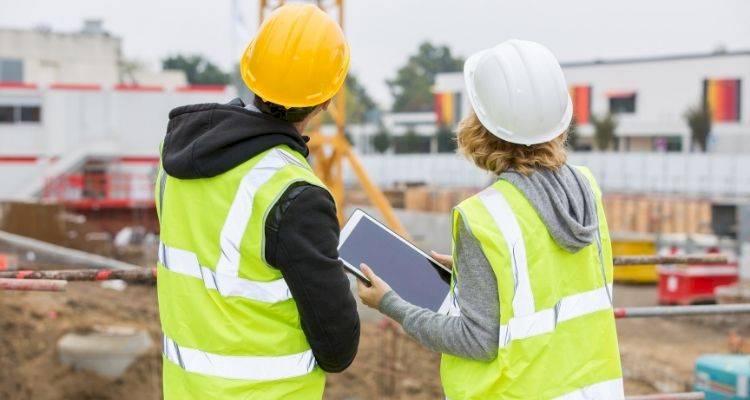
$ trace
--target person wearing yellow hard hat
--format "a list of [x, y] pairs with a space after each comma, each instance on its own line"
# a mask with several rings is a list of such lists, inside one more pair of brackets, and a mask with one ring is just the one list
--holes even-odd
[[337, 252], [339, 228], [333, 196], [308, 165], [307, 137], [301, 135], [308, 121], [325, 107], [345, 82], [349, 64], [349, 47], [338, 24], [315, 5], [287, 4], [271, 13], [243, 54], [240, 65], [242, 77], [255, 98], [247, 106], [238, 98], [226, 104], [195, 104], [176, 108], [170, 112], [155, 192], [161, 235], [158, 256], [158, 297], [163, 336], [163, 390], [165, 399], [322, 399], [326, 372], [340, 372], [350, 365], [357, 351], [360, 327], [355, 302]]
[[464, 78], [471, 111], [458, 127], [458, 150], [482, 169], [498, 177], [495, 183], [456, 206], [453, 215], [453, 255], [432, 254], [453, 270], [451, 288], [443, 309], [437, 313], [406, 302], [364, 264], [362, 268], [373, 284], [371, 288], [358, 283], [361, 300], [401, 324], [407, 333], [429, 349], [442, 353], [441, 381], [448, 400], [490, 399], [600, 399], [615, 400], [624, 398], [622, 373], [612, 302], [612, 250], [600, 191], [590, 170], [566, 163], [565, 136], [572, 118], [572, 104], [561, 67], [553, 54], [541, 44], [522, 40], [509, 40], [470, 56], [464, 66]]

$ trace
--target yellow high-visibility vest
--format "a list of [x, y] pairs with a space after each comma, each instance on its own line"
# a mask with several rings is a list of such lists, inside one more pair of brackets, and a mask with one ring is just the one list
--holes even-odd
[[317, 365], [301, 326], [296, 304], [279, 270], [269, 266], [264, 257], [265, 217], [290, 184], [301, 181], [324, 187], [301, 155], [285, 146], [278, 146], [262, 153], [224, 173], [210, 178], [184, 180], [170, 177], [160, 168], [155, 191], [161, 230], [158, 267], [158, 294], [160, 315], [163, 332], [163, 387], [165, 399], [321, 399], [325, 384], [325, 375]]
[[[479, 399], [566, 399], [620, 399], [624, 398], [621, 366], [612, 303], [612, 283], [613, 271], [610, 239], [601, 201], [601, 194], [589, 170], [580, 169], [588, 179], [595, 193], [599, 220], [599, 240], [576, 253], [568, 252], [556, 244], [532, 205], [517, 188], [507, 181], [500, 180], [488, 188], [458, 205], [454, 212], [454, 244], [459, 223], [464, 223], [479, 242], [483, 252], [491, 265], [498, 283], [497, 299], [500, 306], [499, 350], [496, 358], [489, 362], [475, 361], [449, 355], [442, 356], [441, 375], [446, 396], [452, 400]], [[455, 282], [460, 279], [462, 265], [458, 262], [454, 269], [452, 315], [460, 315], [460, 294], [455, 293]]]

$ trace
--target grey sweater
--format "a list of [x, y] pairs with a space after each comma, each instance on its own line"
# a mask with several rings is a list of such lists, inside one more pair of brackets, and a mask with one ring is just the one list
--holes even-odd
[[[392, 290], [381, 299], [379, 310], [399, 323], [409, 335], [426, 347], [434, 351], [482, 361], [490, 361], [496, 357], [499, 339], [499, 311], [498, 284], [494, 273], [477, 240], [463, 222], [459, 221], [454, 258], [454, 263], [460, 271], [456, 282], [459, 295], [460, 316], [446, 316], [408, 303]], [[586, 178], [575, 168], [565, 165], [557, 171], [539, 170], [527, 177], [513, 172], [507, 172], [500, 175], [500, 179], [505, 179], [518, 188], [530, 202], [546, 225], [551, 236], [560, 247], [574, 253], [597, 239], [598, 221], [595, 198]]]

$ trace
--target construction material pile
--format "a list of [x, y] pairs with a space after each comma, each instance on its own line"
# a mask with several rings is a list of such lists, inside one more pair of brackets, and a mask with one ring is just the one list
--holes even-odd
[[[711, 234], [711, 204], [708, 200], [675, 196], [636, 195], [628, 194], [606, 193], [603, 198], [609, 229], [613, 232], [704, 234]], [[386, 190], [384, 193], [393, 207], [405, 210], [442, 213], [449, 212], [454, 206], [477, 192], [480, 188], [447, 188], [435, 187], [418, 183], [400, 185]], [[368, 205], [367, 195], [362, 191], [351, 187], [347, 191], [347, 204]]]

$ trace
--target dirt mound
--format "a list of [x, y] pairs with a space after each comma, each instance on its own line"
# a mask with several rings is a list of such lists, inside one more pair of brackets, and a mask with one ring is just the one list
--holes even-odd
[[160, 398], [161, 351], [155, 346], [132, 365], [124, 376], [113, 381], [88, 372], [76, 371], [71, 367], [60, 364], [56, 352], [56, 341], [68, 331], [82, 331], [96, 325], [110, 325], [131, 326], [147, 330], [156, 344], [161, 342], [154, 287], [132, 286], [121, 292], [102, 288], [98, 283], [71, 283], [66, 293], [19, 292], [0, 292], [0, 305], [3, 311], [0, 315], [0, 341], [3, 350], [0, 354], [0, 399], [118, 399], [135, 398], [148, 400]]
[[[65, 293], [0, 292], [0, 345], [0, 399], [60, 400], [65, 399], [140, 399], [149, 400], [161, 398], [161, 375], [160, 334], [156, 295], [154, 287], [131, 285], [121, 292], [103, 288], [97, 283], [71, 283]], [[731, 320], [705, 319], [662, 320], [658, 319], [635, 319], [617, 322], [628, 394], [652, 393], [667, 390], [686, 390], [691, 386], [694, 361], [700, 354], [708, 352], [726, 352], [726, 333], [734, 327], [744, 337], [750, 336], [749, 324], [736, 325], [743, 317]], [[401, 334], [396, 340], [392, 333], [374, 324], [365, 324], [363, 328], [358, 358], [346, 372], [329, 376], [325, 398], [336, 400], [395, 399], [431, 399], [442, 398], [439, 379], [439, 355], [425, 350]], [[71, 330], [85, 330], [96, 325], [130, 326], [146, 330], [154, 340], [154, 346], [131, 366], [121, 378], [110, 380], [60, 364], [56, 352], [56, 341]], [[653, 302], [653, 287], [632, 287], [619, 289], [616, 297], [620, 305], [647, 305]]]
[[[141, 399], [161, 399], [161, 337], [158, 315], [156, 293], [153, 287], [131, 285], [121, 292], [103, 288], [97, 283], [73, 283], [68, 284], [68, 291], [61, 293], [25, 292], [0, 292], [0, 343], [3, 349], [0, 353], [0, 399], [21, 399], [50, 400], [73, 399], [104, 399], [108, 400]], [[439, 355], [425, 351], [410, 340], [387, 341], [383, 329], [373, 325], [365, 325], [363, 329], [361, 345], [357, 359], [352, 367], [343, 373], [329, 376], [326, 399], [354, 399], [387, 398], [388, 394], [401, 398], [401, 393], [407, 393], [410, 399], [434, 399], [441, 395], [437, 378]], [[130, 326], [147, 330], [156, 344], [132, 365], [121, 378], [112, 380], [101, 377], [93, 373], [75, 370], [58, 362], [56, 343], [59, 338], [69, 331], [85, 331], [96, 325]], [[380, 347], [395, 342], [398, 358], [404, 360], [395, 364], [399, 370], [410, 371], [403, 380], [383, 382], [382, 376], [389, 376], [382, 365], [384, 353]]]

